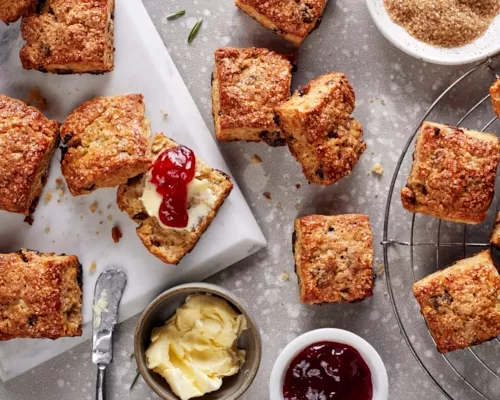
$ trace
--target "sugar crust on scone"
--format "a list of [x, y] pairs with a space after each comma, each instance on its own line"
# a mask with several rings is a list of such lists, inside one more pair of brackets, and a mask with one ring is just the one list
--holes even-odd
[[28, 12], [34, 10], [38, 0], [2, 0], [0, 4], [0, 20], [7, 24], [17, 21], [19, 19]]

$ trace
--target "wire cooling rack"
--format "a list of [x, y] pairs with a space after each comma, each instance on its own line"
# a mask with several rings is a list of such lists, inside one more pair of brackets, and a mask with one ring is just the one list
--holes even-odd
[[[500, 53], [471, 69], [460, 77], [439, 96], [426, 112], [404, 147], [390, 185], [385, 215], [383, 241], [384, 261], [388, 292], [399, 327], [411, 351], [426, 374], [441, 391], [446, 398], [451, 400], [500, 399], [500, 342], [498, 338], [484, 344], [442, 355], [436, 350], [434, 341], [426, 325], [412, 294], [413, 283], [436, 270], [447, 266], [462, 258], [467, 257], [489, 247], [488, 237], [500, 206], [499, 186], [493, 204], [497, 205], [496, 210], [491, 207], [486, 221], [479, 226], [452, 223], [435, 219], [421, 214], [412, 214], [402, 209], [399, 191], [404, 186], [411, 166], [413, 145], [422, 121], [429, 120], [484, 131], [500, 133], [500, 125], [491, 107], [488, 89], [495, 79], [499, 79], [500, 63]], [[493, 256], [498, 260], [500, 253], [493, 249]], [[422, 399], [427, 390], [422, 387]]]

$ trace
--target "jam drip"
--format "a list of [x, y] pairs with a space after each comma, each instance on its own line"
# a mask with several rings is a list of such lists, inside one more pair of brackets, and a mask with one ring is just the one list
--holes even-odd
[[180, 228], [185, 228], [188, 224], [189, 218], [187, 204], [187, 185], [194, 179], [196, 162], [193, 151], [183, 145], [163, 151], [156, 160], [152, 168], [152, 175], [151, 182], [156, 186], [156, 190], [162, 197], [162, 201], [159, 211], [159, 217], [162, 223], [169, 227]]
[[370, 371], [366, 363], [357, 350], [349, 345], [332, 342], [319, 342], [308, 347], [299, 353], [292, 361], [286, 373], [283, 388], [283, 393], [285, 400], [372, 400], [373, 390]]

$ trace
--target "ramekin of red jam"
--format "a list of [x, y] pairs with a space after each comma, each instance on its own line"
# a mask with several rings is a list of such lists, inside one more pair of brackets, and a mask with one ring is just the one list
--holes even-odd
[[270, 400], [388, 400], [388, 381], [385, 367], [379, 355], [371, 345], [360, 337], [350, 332], [338, 329], [319, 329], [305, 334], [297, 338], [287, 345], [276, 361], [272, 371], [270, 385]]

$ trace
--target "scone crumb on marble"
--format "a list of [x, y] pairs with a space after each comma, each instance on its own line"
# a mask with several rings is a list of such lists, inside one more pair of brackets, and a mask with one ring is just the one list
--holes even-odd
[[298, 89], [289, 100], [276, 108], [277, 119], [284, 134], [291, 153], [302, 166], [304, 174], [310, 183], [329, 185], [350, 174], [366, 148], [366, 143], [362, 140], [363, 129], [360, 123], [351, 117], [355, 104], [355, 97], [354, 90], [343, 73], [328, 73], [313, 80], [305, 86]]
[[263, 141], [272, 146], [278, 146], [285, 145], [285, 141], [279, 127], [274, 119], [274, 108], [290, 98], [290, 92], [293, 66], [290, 60], [293, 56], [280, 54], [263, 48], [220, 48], [215, 51], [215, 64], [212, 85], [212, 103], [216, 137], [220, 141], [242, 141], [259, 142]]
[[62, 147], [61, 169], [67, 183], [68, 188], [73, 196], [87, 194], [99, 188], [112, 187], [125, 183], [131, 178], [148, 170], [152, 161], [150, 153], [150, 125], [145, 115], [145, 106], [143, 97], [140, 93], [111, 97], [99, 97], [86, 102], [71, 113], [64, 122], [61, 128], [61, 138], [66, 147]]
[[34, 10], [38, 0], [2, 0], [0, 3], [0, 20], [7, 24], [17, 21], [19, 19], [28, 12]]
[[424, 122], [417, 136], [412, 169], [409, 175], [406, 186], [401, 190], [402, 205], [410, 212], [427, 214], [441, 219], [471, 224], [476, 224], [483, 221], [493, 198], [500, 148], [497, 136], [492, 134], [473, 131], [457, 127], [448, 126], [431, 122]]
[[356, 302], [372, 296], [374, 283], [372, 267], [373, 261], [372, 233], [368, 216], [359, 214], [348, 214], [332, 216], [314, 215], [302, 217], [295, 220], [293, 239], [293, 248], [297, 274], [300, 286], [300, 300], [307, 304], [341, 302]]
[[234, 4], [265, 27], [271, 30], [280, 36], [298, 46], [300, 46], [310, 32], [317, 28], [321, 20], [323, 12], [328, 0], [236, 0]]
[[464, 348], [489, 340], [500, 334], [500, 277], [491, 257], [490, 250], [486, 250], [474, 256], [461, 260], [446, 269], [438, 271], [416, 282], [413, 287], [413, 292], [429, 328], [435, 340], [438, 350], [442, 353]]

